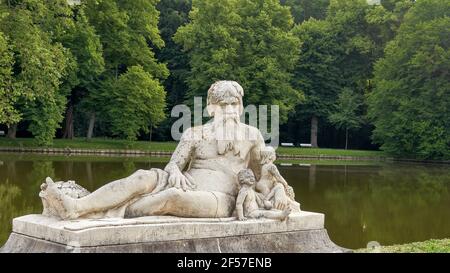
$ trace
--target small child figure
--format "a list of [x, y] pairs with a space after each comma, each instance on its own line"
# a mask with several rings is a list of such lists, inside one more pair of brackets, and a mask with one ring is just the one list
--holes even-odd
[[289, 215], [292, 209], [288, 208], [283, 211], [274, 209], [270, 210], [271, 206], [270, 202], [267, 202], [270, 204], [270, 208], [268, 208], [267, 203], [261, 203], [257, 196], [257, 194], [254, 189], [256, 181], [255, 177], [253, 173], [250, 169], [243, 169], [238, 174], [238, 180], [241, 187], [238, 194], [236, 204], [236, 210], [238, 219], [242, 221], [248, 219], [245, 217], [252, 218], [259, 218], [263, 217], [271, 219], [285, 220]]
[[296, 209], [300, 210], [299, 205], [295, 200], [295, 195], [293, 190], [281, 175], [278, 170], [275, 164], [273, 163], [276, 159], [276, 153], [274, 148], [270, 146], [265, 146], [261, 151], [261, 175], [260, 179], [256, 185], [256, 190], [264, 196], [264, 203], [269, 202], [278, 191], [285, 191], [286, 196], [289, 198], [289, 205]]

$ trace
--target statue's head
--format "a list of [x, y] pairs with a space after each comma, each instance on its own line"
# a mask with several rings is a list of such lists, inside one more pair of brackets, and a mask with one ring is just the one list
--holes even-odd
[[253, 185], [256, 181], [253, 171], [250, 169], [244, 169], [240, 171], [239, 171], [237, 175], [238, 180], [241, 185], [245, 184], [249, 185]]
[[207, 100], [207, 109], [210, 116], [217, 118], [226, 118], [224, 119], [232, 118], [238, 120], [240, 116], [243, 112], [243, 96], [244, 94], [243, 89], [237, 82], [233, 81], [218, 81], [212, 84], [208, 91]]

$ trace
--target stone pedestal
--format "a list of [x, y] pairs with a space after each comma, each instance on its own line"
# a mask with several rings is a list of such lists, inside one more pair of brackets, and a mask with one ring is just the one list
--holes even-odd
[[200, 252], [205, 253], [236, 252], [240, 253], [269, 252], [345, 252], [346, 250], [336, 245], [330, 240], [324, 227], [324, 215], [319, 213], [305, 212], [291, 214], [288, 220], [282, 222], [277, 220], [261, 219], [242, 221], [238, 221], [234, 218], [183, 218], [168, 216], [153, 216], [128, 219], [109, 218], [109, 219], [62, 221], [40, 215], [31, 215], [15, 218], [13, 222], [13, 231], [0, 252]]

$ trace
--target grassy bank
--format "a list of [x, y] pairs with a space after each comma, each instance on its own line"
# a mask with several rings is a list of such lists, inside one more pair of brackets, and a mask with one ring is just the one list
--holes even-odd
[[[95, 138], [88, 140], [84, 138], [77, 138], [72, 140], [64, 139], [54, 139], [53, 144], [48, 148], [60, 148], [83, 149], [109, 149], [126, 150], [130, 149], [132, 150], [155, 151], [173, 151], [178, 143], [174, 142], [159, 142], [137, 141], [131, 141], [111, 139], [101, 138]], [[12, 140], [2, 137], [0, 140], [0, 147], [27, 147], [29, 148], [38, 147], [33, 138], [19, 138]]]
[[360, 253], [450, 253], [450, 239], [434, 239], [421, 242], [417, 242], [406, 244], [387, 246], [382, 246], [369, 249], [370, 248], [356, 250], [355, 252]]
[[[88, 140], [81, 138], [71, 140], [63, 139], [55, 139], [53, 145], [48, 147], [55, 148], [88, 149], [106, 149], [131, 150], [154, 151], [159, 151], [170, 152], [174, 150], [178, 142], [159, 142], [137, 141], [131, 141], [111, 139], [97, 138]], [[279, 147], [277, 151], [279, 154], [289, 156], [301, 155], [308, 156], [340, 156], [363, 157], [383, 157], [386, 155], [381, 151], [352, 150], [336, 149], [314, 148], [284, 147]], [[0, 147], [23, 147], [32, 148], [37, 146], [34, 140], [30, 138], [20, 138], [13, 140], [8, 139], [4, 137], [0, 137]]]

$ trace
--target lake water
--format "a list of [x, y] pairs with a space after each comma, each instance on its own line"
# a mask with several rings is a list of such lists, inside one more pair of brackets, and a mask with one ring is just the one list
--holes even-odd
[[[450, 167], [446, 165], [436, 165], [403, 163], [349, 162], [298, 162], [288, 164], [284, 163], [278, 165], [280, 172], [293, 187], [303, 210], [325, 213], [325, 225], [332, 240], [339, 245], [348, 248], [361, 248], [366, 246], [368, 242], [375, 241], [382, 245], [387, 245], [450, 237]], [[74, 180], [91, 191], [110, 181], [127, 176], [138, 169], [163, 168], [168, 158], [120, 158], [98, 157], [70, 157], [21, 154], [0, 154], [0, 247], [6, 241], [11, 230], [11, 222], [14, 217], [32, 213], [41, 213], [42, 207], [38, 194], [40, 185], [48, 175], [58, 180]]]

